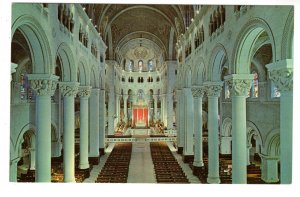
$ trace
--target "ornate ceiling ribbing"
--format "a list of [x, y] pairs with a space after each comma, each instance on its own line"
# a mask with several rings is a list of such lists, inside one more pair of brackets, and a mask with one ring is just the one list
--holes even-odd
[[173, 42], [177, 40], [177, 36], [183, 32], [185, 28], [184, 26], [183, 11], [186, 9], [184, 5], [156, 5], [150, 4], [146, 5], [126, 4], [93, 4], [95, 13], [94, 14], [95, 23], [101, 33], [103, 38], [107, 44], [108, 35], [111, 30], [112, 46], [113, 49], [119, 48], [129, 40], [137, 38], [146, 38], [154, 42], [167, 54], [170, 45], [169, 42], [172, 28], [174, 32]]

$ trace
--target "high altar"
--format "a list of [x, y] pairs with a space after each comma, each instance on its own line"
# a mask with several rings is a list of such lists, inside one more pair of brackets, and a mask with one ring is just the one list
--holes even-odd
[[141, 99], [134, 105], [133, 106], [133, 127], [138, 128], [147, 128], [148, 126], [148, 105]]

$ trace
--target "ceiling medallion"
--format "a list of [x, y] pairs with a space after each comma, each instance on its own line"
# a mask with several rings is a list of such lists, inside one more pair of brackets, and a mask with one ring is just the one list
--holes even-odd
[[134, 54], [137, 59], [146, 59], [146, 58], [148, 54], [148, 50], [144, 47], [139, 46], [141, 47], [136, 47], [134, 50]]

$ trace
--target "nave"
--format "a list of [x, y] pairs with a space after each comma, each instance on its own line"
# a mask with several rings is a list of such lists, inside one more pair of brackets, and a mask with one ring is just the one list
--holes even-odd
[[[143, 138], [137, 138], [137, 142], [123, 142], [109, 143], [105, 150], [105, 155], [102, 156], [98, 165], [91, 165], [88, 171], [75, 170], [75, 178], [77, 183], [83, 182], [84, 183], [164, 183], [162, 184], [171, 183], [185, 184], [188, 183], [199, 183], [206, 184], [208, 175], [208, 158], [207, 149], [204, 149], [203, 159], [204, 165], [201, 169], [194, 169], [193, 162], [183, 162], [182, 155], [177, 153], [177, 150], [172, 142], [148, 142]], [[231, 172], [232, 164], [231, 155], [220, 155], [220, 169], [219, 167], [221, 184], [231, 184], [232, 182]], [[259, 156], [255, 156], [254, 160], [251, 164], [247, 166], [247, 184], [267, 184], [261, 180], [261, 173]], [[63, 182], [63, 176], [62, 163], [59, 161], [52, 161], [52, 182]], [[22, 174], [19, 182], [34, 182], [35, 178], [35, 174], [34, 171], [28, 171], [27, 174]]]

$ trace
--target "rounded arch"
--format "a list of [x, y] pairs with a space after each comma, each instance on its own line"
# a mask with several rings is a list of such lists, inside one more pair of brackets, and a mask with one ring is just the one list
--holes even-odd
[[221, 81], [222, 69], [223, 66], [227, 63], [228, 63], [227, 53], [225, 48], [222, 44], [218, 43], [216, 47], [214, 48], [210, 57], [209, 66], [210, 66], [209, 75], [209, 80], [212, 81]]
[[282, 36], [283, 34], [281, 45], [281, 59], [293, 59], [293, 54], [294, 36], [294, 8], [292, 7], [287, 18], [283, 33]]
[[265, 154], [269, 156], [279, 156], [280, 154], [280, 138], [279, 129], [275, 129], [271, 131], [267, 135], [264, 147], [264, 154]]
[[97, 73], [99, 73], [96, 66], [92, 66], [92, 68], [90, 74], [90, 83], [93, 88], [99, 88], [100, 86], [100, 78], [99, 80], [100, 75]]
[[232, 119], [228, 117], [226, 117], [223, 121], [222, 125], [221, 136], [228, 137], [232, 136]]
[[64, 78], [60, 79], [65, 82], [77, 81], [76, 80], [76, 71], [74, 68], [75, 62], [72, 50], [71, 49], [68, 45], [68, 44], [63, 42], [58, 46], [56, 58], [58, 58], [60, 62], [62, 69], [62, 77]]
[[233, 48], [232, 58], [233, 68], [233, 73], [240, 74], [249, 74], [250, 70], [251, 60], [254, 54], [253, 55], [253, 50], [255, 46], [255, 43], [259, 37], [262, 33], [266, 32], [270, 41], [272, 48], [272, 62], [277, 59], [276, 58], [275, 44], [274, 37], [272, 31], [270, 27], [266, 21], [260, 18], [254, 18], [250, 20], [241, 28], [241, 29], [240, 33], [239, 33]]
[[203, 58], [201, 56], [200, 61], [200, 63], [198, 65], [194, 66], [192, 80], [192, 84], [195, 85], [202, 85], [202, 84], [204, 80], [204, 72], [205, 66]]
[[251, 140], [253, 136], [257, 143], [258, 146], [259, 144], [261, 148], [263, 145], [262, 137], [260, 132], [256, 125], [252, 122], [251, 121], [247, 121], [246, 123], [247, 129], [247, 144], [249, 145], [251, 144]]
[[47, 38], [46, 34], [40, 24], [34, 17], [26, 15], [23, 15], [18, 18], [12, 23], [11, 34], [11, 39], [17, 30], [18, 30], [23, 34], [26, 39], [29, 46], [31, 57], [33, 69], [33, 73], [51, 73], [52, 69], [49, 65], [53, 65], [53, 63], [51, 59], [51, 51], [48, 39]]
[[80, 85], [82, 85], [87, 86], [85, 85], [90, 85], [90, 75], [88, 66], [86, 60], [84, 58], [80, 58], [78, 65], [78, 73], [79, 75], [77, 76], [78, 80], [79, 83], [80, 81]]
[[30, 123], [27, 124], [23, 127], [19, 133], [18, 137], [17, 138], [15, 146], [14, 144], [14, 149], [16, 154], [19, 155], [19, 154], [21, 150], [21, 146], [23, 142], [23, 138], [24, 134], [28, 131], [31, 131], [32, 133], [33, 138], [30, 140], [32, 140], [31, 142], [31, 146], [34, 142], [35, 144], [35, 137], [36, 133], [35, 135], [36, 128], [34, 124]]

